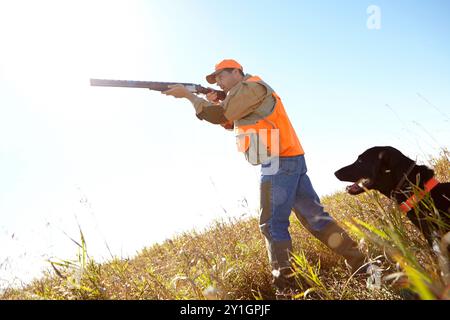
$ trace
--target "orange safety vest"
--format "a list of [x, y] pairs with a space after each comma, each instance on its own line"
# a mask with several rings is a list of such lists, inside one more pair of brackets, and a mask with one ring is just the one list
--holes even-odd
[[[246, 153], [256, 140], [251, 138], [251, 134], [257, 134], [257, 141], [267, 149], [267, 153], [271, 156], [290, 157], [304, 154], [304, 151], [293, 127], [289, 119], [279, 96], [274, 91], [271, 96], [275, 99], [275, 106], [272, 113], [264, 118], [258, 120], [252, 124], [240, 124], [241, 120], [235, 120], [234, 125], [237, 138], [238, 151]], [[268, 91], [272, 91], [258, 76], [253, 76], [245, 81], [259, 83], [265, 86]], [[278, 140], [274, 148], [272, 148], [273, 139], [271, 138], [274, 130], [278, 130], [275, 136]]]

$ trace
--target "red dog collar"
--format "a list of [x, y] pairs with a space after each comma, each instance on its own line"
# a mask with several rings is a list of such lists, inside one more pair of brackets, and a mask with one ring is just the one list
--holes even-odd
[[418, 194], [414, 194], [404, 202], [402, 202], [400, 206], [400, 210], [406, 213], [413, 209], [415, 205], [421, 201], [425, 196], [428, 193], [435, 187], [439, 184], [439, 181], [434, 178], [432, 178], [426, 182], [424, 186], [425, 187], [423, 191], [421, 190]]

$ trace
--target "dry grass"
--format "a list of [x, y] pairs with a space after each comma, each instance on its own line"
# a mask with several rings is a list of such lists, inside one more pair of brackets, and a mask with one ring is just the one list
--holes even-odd
[[[275, 295], [270, 283], [271, 277], [263, 239], [259, 231], [257, 217], [244, 220], [217, 221], [203, 232], [187, 232], [172, 239], [144, 249], [132, 259], [116, 259], [100, 264], [89, 258], [81, 229], [77, 261], [53, 261], [46, 275], [23, 288], [9, 288], [0, 295], [0, 299], [274, 299]], [[446, 285], [435, 253], [430, 250], [420, 233], [398, 211], [391, 201], [372, 192], [354, 198], [342, 192], [321, 199], [332, 216], [349, 230], [352, 237], [365, 239], [365, 247], [370, 258], [379, 260], [386, 276], [402, 272], [412, 279], [410, 289], [423, 298], [436, 298], [442, 295], [442, 288]], [[341, 257], [337, 256], [311, 235], [292, 216], [291, 223], [291, 232], [293, 240], [297, 277], [303, 288], [297, 293], [296, 299], [402, 299], [402, 290], [387, 279], [380, 288], [367, 289], [366, 278], [350, 276]], [[450, 181], [449, 153], [444, 151], [441, 157], [431, 161], [439, 180]]]

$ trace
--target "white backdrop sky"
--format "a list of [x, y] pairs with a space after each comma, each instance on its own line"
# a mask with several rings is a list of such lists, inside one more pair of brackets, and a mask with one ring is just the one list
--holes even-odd
[[[450, 6], [447, 1], [312, 1], [226, 1], [13, 1], [1, 1], [0, 6], [0, 280], [9, 284], [14, 277], [26, 281], [36, 275], [50, 257], [73, 258], [77, 249], [67, 236], [78, 239], [78, 222], [84, 231], [90, 255], [99, 260], [109, 257], [105, 240], [115, 256], [132, 256], [145, 246], [172, 236], [175, 232], [208, 225], [213, 218], [257, 214], [259, 169], [250, 165], [237, 153], [232, 133], [197, 119], [189, 102], [175, 99], [142, 89], [103, 88], [89, 87], [89, 78], [100, 78], [191, 82], [205, 84], [204, 77], [223, 58], [236, 58], [248, 73], [259, 75], [275, 89], [282, 98], [304, 147], [310, 176], [319, 195], [330, 194], [345, 187], [332, 175], [335, 170], [353, 161], [359, 153], [374, 145], [391, 145], [423, 163], [449, 146], [450, 74], [449, 48]], [[373, 4], [381, 9], [381, 30], [367, 29], [367, 8]]]

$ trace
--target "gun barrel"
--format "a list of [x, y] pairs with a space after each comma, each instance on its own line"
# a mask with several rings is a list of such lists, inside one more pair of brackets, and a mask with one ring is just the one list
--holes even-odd
[[169, 82], [160, 82], [144, 81], [122, 80], [96, 79], [90, 78], [90, 85], [93, 86], [119, 87], [144, 88], [146, 88], [157, 91], [165, 91], [169, 89], [169, 85], [181, 84], [185, 86], [188, 90], [194, 93], [199, 93], [206, 94], [212, 91], [217, 92], [219, 100], [224, 100], [226, 96], [226, 93], [222, 91], [202, 87], [202, 86], [191, 83]]
[[[98, 79], [90, 79], [91, 86], [96, 86], [119, 87], [143, 88], [146, 88], [154, 90], [161, 91], [167, 90], [169, 85], [177, 84], [177, 82], [158, 82], [144, 81], [124, 80], [120, 80]], [[194, 84], [188, 83], [182, 83], [183, 85], [188, 86], [194, 86]]]

